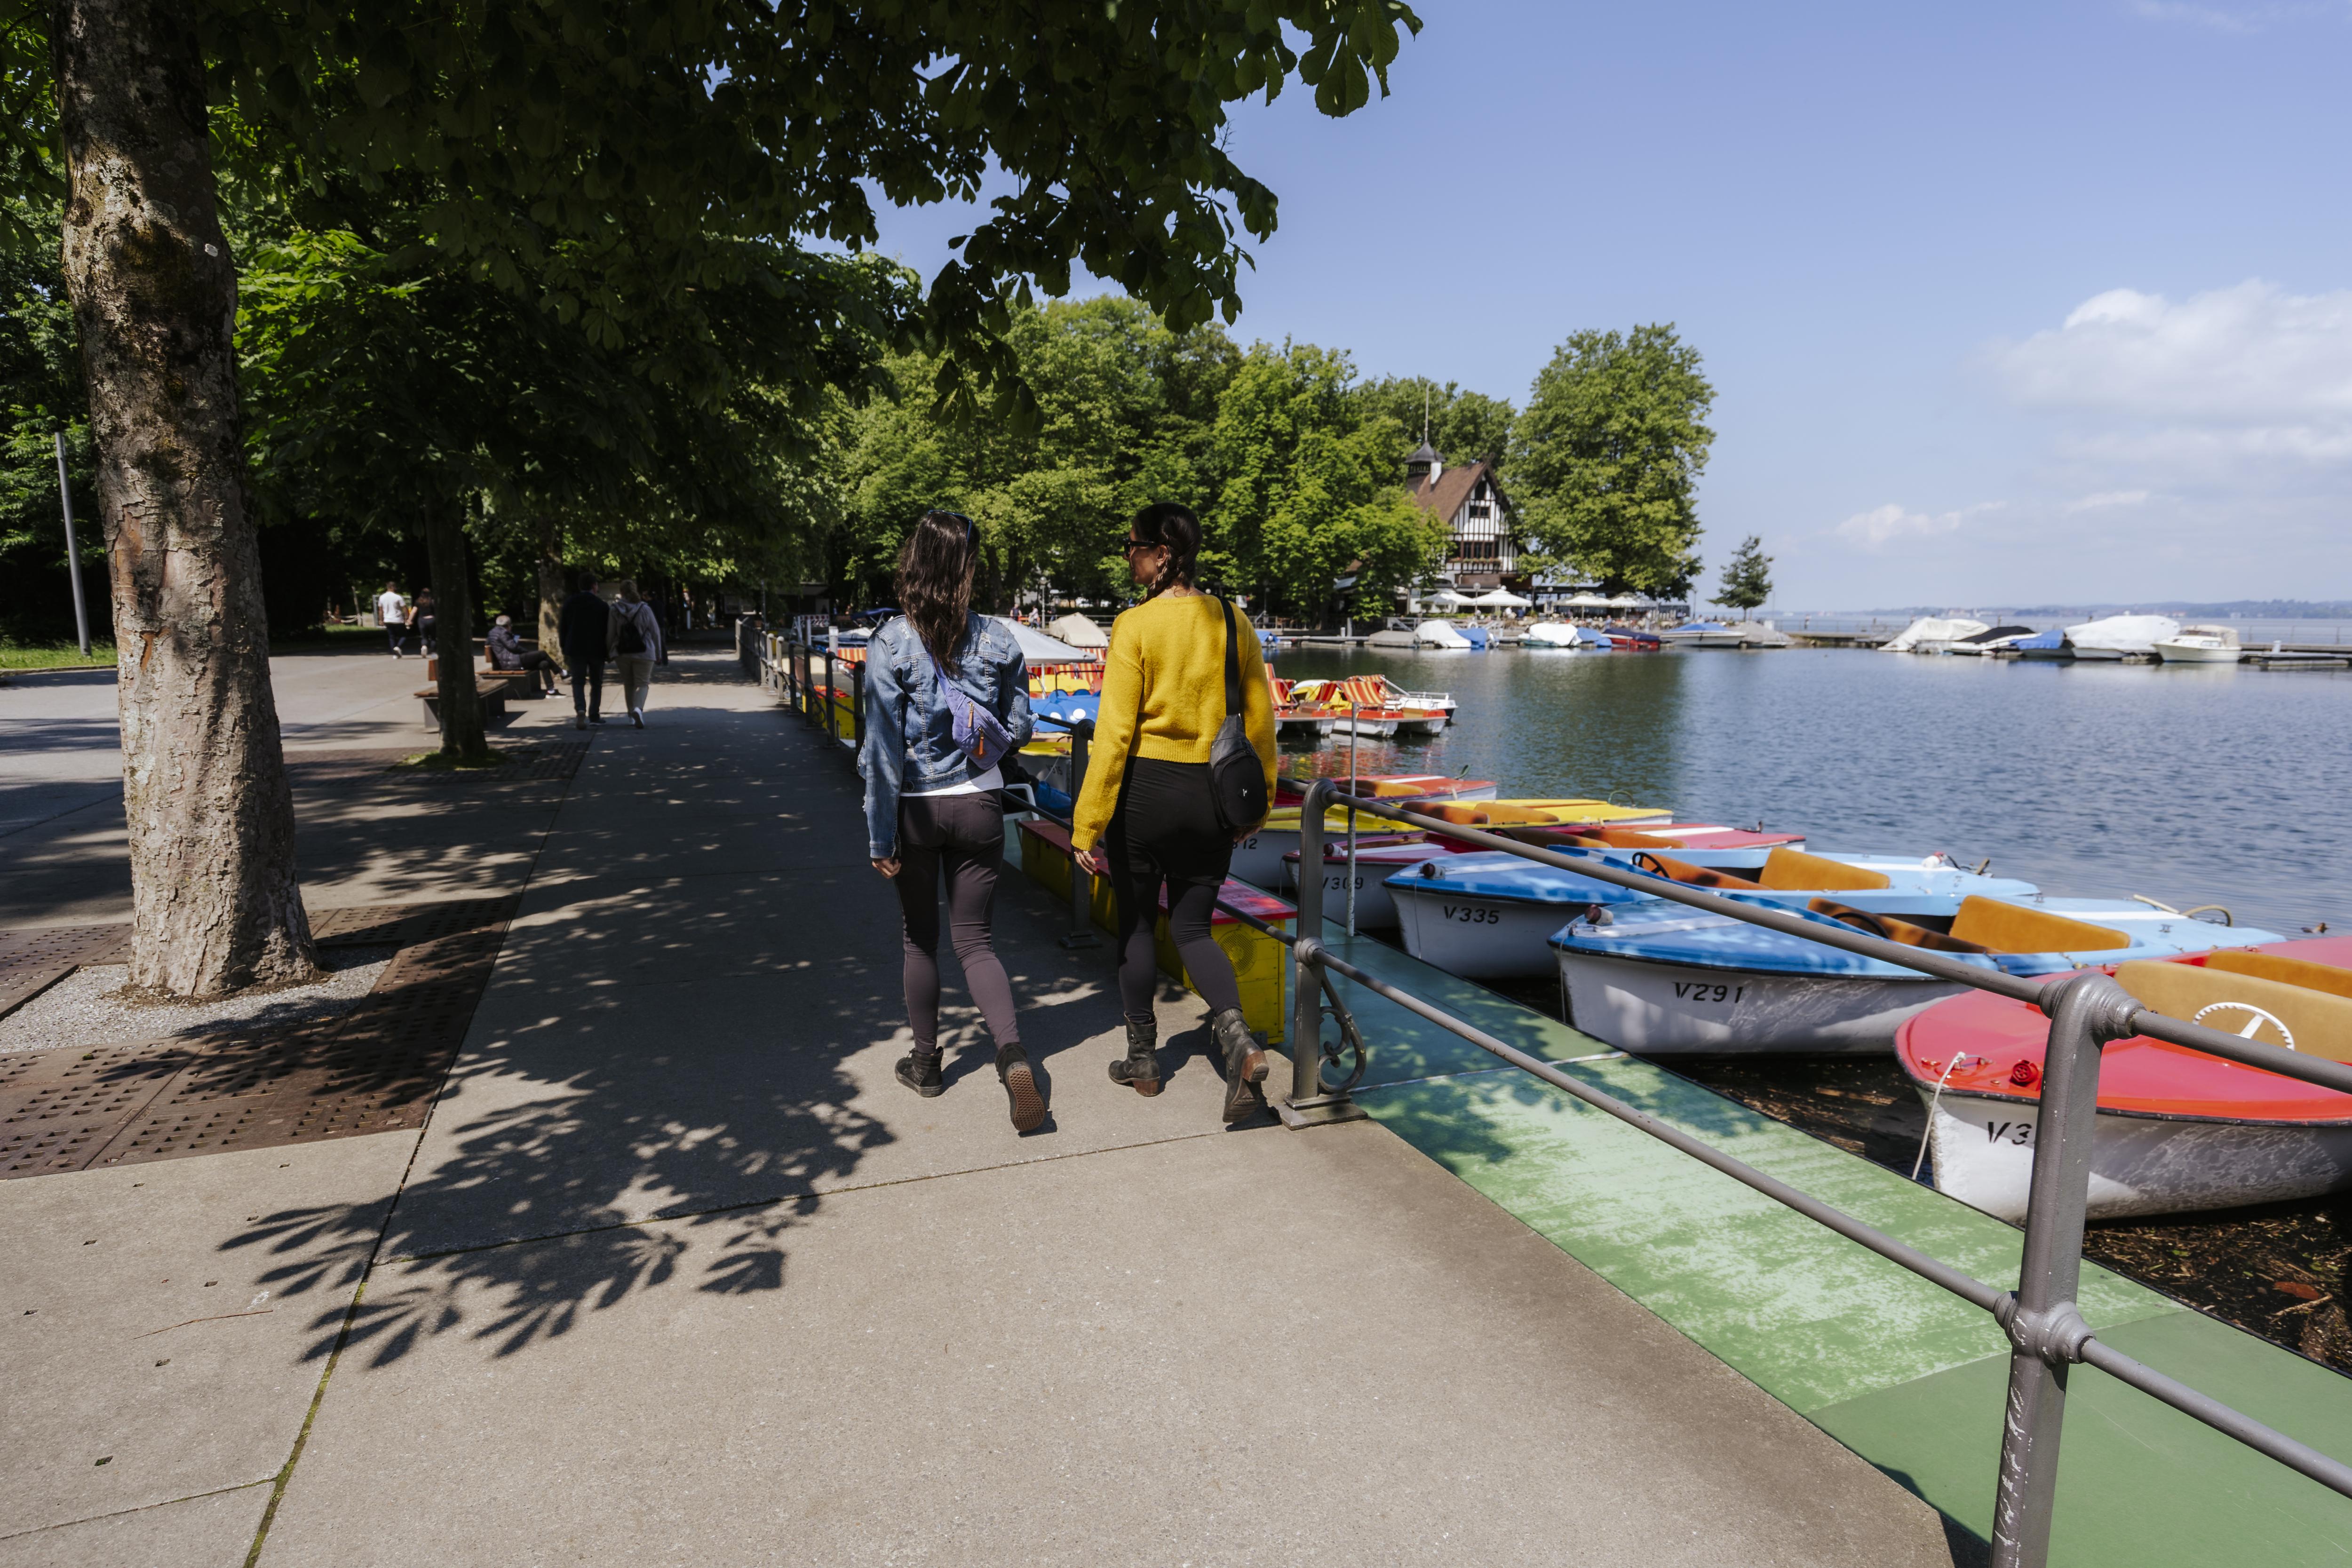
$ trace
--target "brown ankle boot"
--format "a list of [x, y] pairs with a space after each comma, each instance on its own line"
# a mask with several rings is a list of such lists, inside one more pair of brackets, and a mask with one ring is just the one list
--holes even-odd
[[1227, 1123], [1240, 1122], [1265, 1108], [1265, 1102], [1260, 1086], [1270, 1071], [1265, 1049], [1248, 1027], [1242, 1010], [1231, 1007], [1213, 1014], [1209, 1020], [1212, 1037], [1226, 1066], [1226, 1088], [1223, 1115]]
[[1139, 1021], [1129, 1017], [1126, 1022], [1128, 1049], [1125, 1058], [1109, 1064], [1108, 1073], [1113, 1081], [1128, 1085], [1145, 1096], [1156, 1096], [1161, 1091], [1160, 1070], [1156, 1056], [1157, 1018]]

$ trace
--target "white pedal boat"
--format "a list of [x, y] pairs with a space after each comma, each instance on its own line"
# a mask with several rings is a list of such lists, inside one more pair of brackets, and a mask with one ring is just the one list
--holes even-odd
[[[2093, 1219], [2215, 1209], [2315, 1196], [2352, 1188], [2352, 1096], [2140, 1036], [2105, 1047], [2092, 1148], [2088, 1213]], [[2011, 1223], [2022, 1223], [2029, 1190], [2049, 1020], [2031, 1005], [1973, 991], [1926, 1009], [1898, 1029], [1896, 1057], [1928, 1110], [1927, 1152], [1937, 1190]], [[2316, 937], [2160, 962], [2128, 962], [2112, 971], [2126, 988], [2154, 1010], [2337, 1061], [2352, 1060], [2352, 937]]]
[[[1572, 1024], [1617, 1047], [1643, 1054], [1874, 1053], [1888, 1049], [1902, 1020], [1967, 987], [1789, 934], [1663, 902], [1654, 909], [1616, 911], [1612, 924], [1572, 923], [1552, 938]], [[2092, 964], [2274, 942], [2277, 933], [2211, 924], [2142, 903], [2107, 900], [1972, 896], [1948, 900], [1942, 916], [1885, 917], [1856, 908], [1873, 895], [1855, 893], [1789, 907], [1808, 921], [1864, 931], [2017, 975], [2052, 974]]]
[[[1604, 930], [1620, 921], [1688, 914], [1687, 909], [1647, 892], [1494, 851], [1427, 861], [1389, 879], [1386, 888], [1396, 903], [1404, 943], [1412, 955], [1465, 979], [1539, 977], [1554, 965], [1551, 938], [1571, 921], [1599, 921]], [[1827, 858], [1784, 847], [1768, 849], [1753, 878], [1699, 865], [1690, 858], [1615, 849], [1574, 851], [1688, 884], [1765, 892], [1798, 904], [1827, 895], [1864, 903], [1874, 913], [1940, 913], [1967, 893], [2033, 893], [2032, 884], [1974, 875], [1943, 856], [1858, 855]]]

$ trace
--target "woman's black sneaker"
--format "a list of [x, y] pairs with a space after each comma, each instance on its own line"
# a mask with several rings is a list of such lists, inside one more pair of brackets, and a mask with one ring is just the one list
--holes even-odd
[[1160, 1091], [1160, 1068], [1156, 1056], [1157, 1019], [1139, 1021], [1130, 1018], [1126, 1021], [1128, 1050], [1125, 1057], [1109, 1064], [1108, 1074], [1112, 1080], [1133, 1088], [1143, 1096], [1157, 1096]]
[[997, 1071], [1008, 1096], [1008, 1108], [1012, 1124], [1017, 1131], [1028, 1132], [1042, 1123], [1047, 1109], [1022, 1046], [1016, 1043], [1000, 1047], [997, 1053]]
[[925, 1053], [918, 1052], [899, 1059], [896, 1065], [896, 1076], [902, 1084], [925, 1098], [932, 1098], [942, 1094], [944, 1087], [941, 1075], [942, 1057], [939, 1052]]

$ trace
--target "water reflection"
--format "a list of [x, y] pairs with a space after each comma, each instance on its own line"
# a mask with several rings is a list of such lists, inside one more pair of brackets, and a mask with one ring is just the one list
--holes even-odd
[[[1455, 723], [1430, 743], [1360, 742], [1366, 771], [1462, 773], [1499, 780], [1507, 795], [1591, 795], [1654, 805], [1713, 820], [1803, 826], [1820, 848], [1948, 850], [2065, 894], [2147, 895], [2180, 907], [2220, 901], [2244, 922], [2292, 934], [2321, 921], [2352, 927], [2352, 809], [2342, 775], [2352, 740], [2352, 673], [2266, 672], [2245, 667], [2071, 665], [1838, 651], [1422, 654], [1308, 649], [1283, 650], [1276, 667], [1287, 679], [1382, 670], [1406, 688], [1452, 690], [1460, 703]], [[1323, 747], [1324, 771], [1344, 772], [1344, 737]]]

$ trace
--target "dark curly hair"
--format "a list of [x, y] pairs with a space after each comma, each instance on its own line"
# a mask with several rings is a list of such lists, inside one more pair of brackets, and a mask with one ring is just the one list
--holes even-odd
[[966, 634], [979, 552], [978, 531], [970, 519], [960, 513], [937, 510], [926, 511], [905, 539], [898, 563], [897, 590], [901, 610], [926, 647], [949, 670], [956, 668], [954, 654]]
[[1165, 546], [1169, 551], [1150, 585], [1153, 595], [1173, 586], [1193, 586], [1202, 528], [1193, 511], [1178, 503], [1163, 501], [1146, 506], [1136, 514], [1131, 526], [1131, 537], [1146, 544]]

